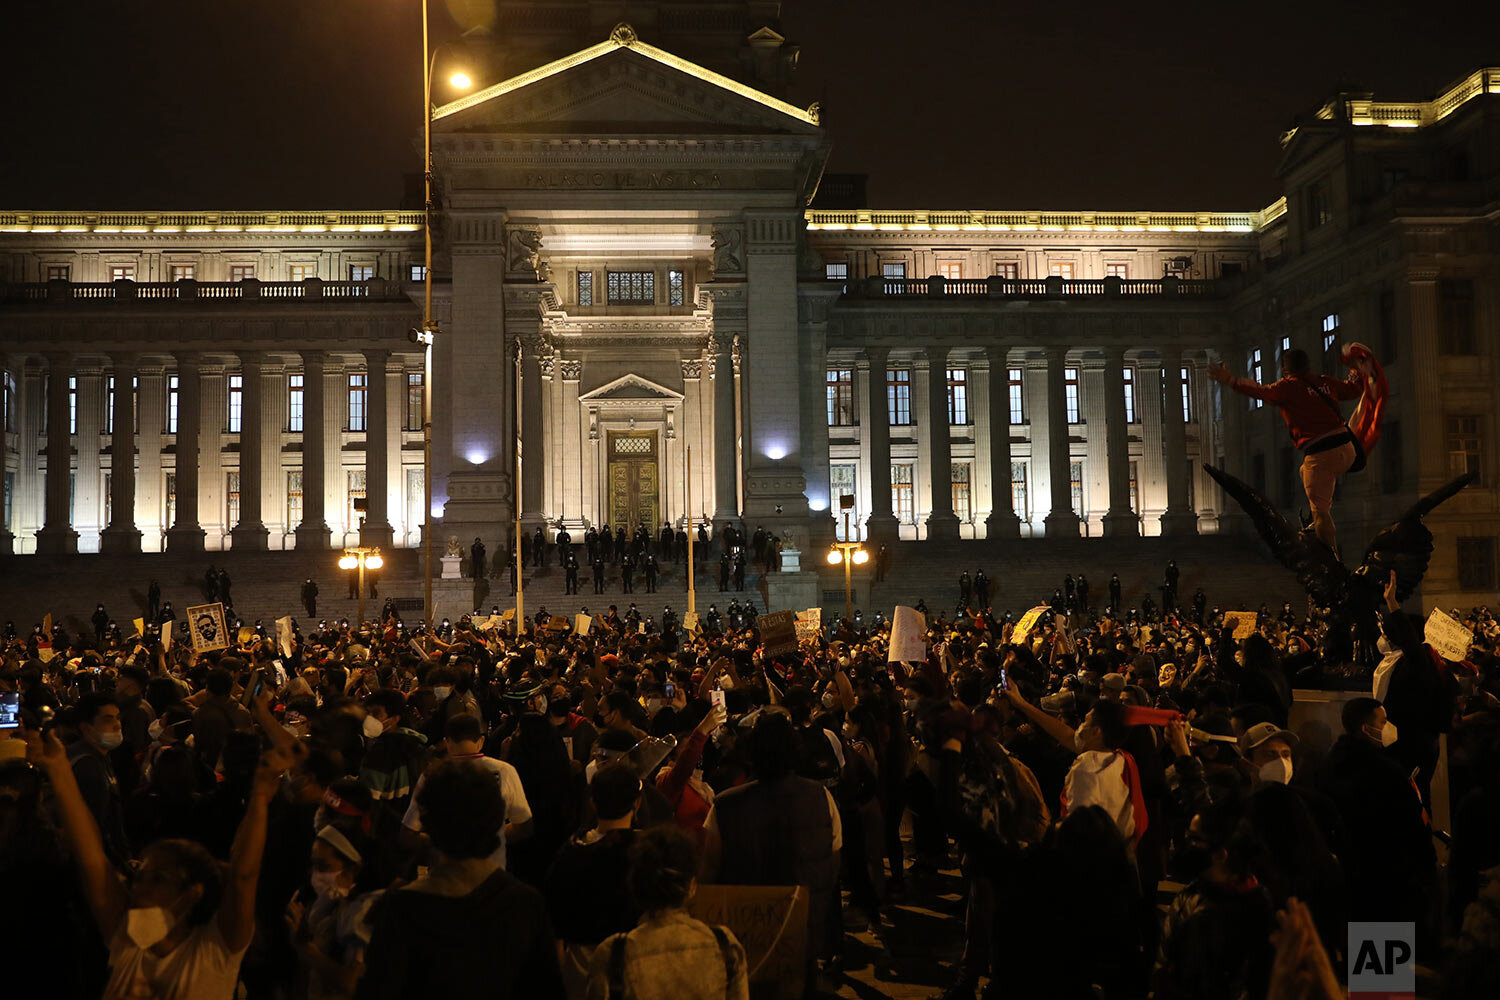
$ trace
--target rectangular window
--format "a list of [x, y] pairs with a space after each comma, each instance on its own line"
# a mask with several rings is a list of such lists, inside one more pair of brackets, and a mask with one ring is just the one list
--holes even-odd
[[6, 470], [4, 474], [3, 486], [4, 496], [3, 515], [4, 519], [3, 523], [7, 531], [15, 532], [14, 515], [15, 474]]
[[1085, 514], [1084, 505], [1083, 461], [1071, 461], [1069, 465], [1070, 489], [1070, 502], [1071, 508], [1076, 515], [1081, 517]]
[[854, 426], [855, 422], [853, 400], [853, 369], [827, 369], [826, 376], [828, 426]]
[[1338, 369], [1340, 362], [1337, 346], [1340, 318], [1338, 313], [1330, 313], [1323, 316], [1321, 323], [1321, 343], [1323, 356], [1324, 372], [1328, 374], [1334, 374]]
[[367, 427], [368, 376], [364, 373], [353, 373], [348, 375], [348, 431], [365, 431]]
[[424, 372], [408, 372], [406, 376], [407, 388], [405, 429], [409, 431], [419, 431], [423, 429], [424, 407]]
[[347, 470], [347, 518], [346, 522], [351, 528], [360, 524], [365, 517], [364, 513], [356, 510], [355, 501], [366, 501], [366, 470]]
[[177, 507], [176, 500], [176, 472], [169, 472], [165, 474], [164, 507], [164, 524], [170, 528], [176, 525], [176, 511]]
[[104, 434], [113, 435], [115, 388], [115, 377], [111, 375], [106, 378], [106, 403], [104, 415]]
[[1081, 423], [1080, 400], [1079, 369], [1070, 367], [1064, 369], [1064, 380], [1067, 420], [1069, 424]]
[[256, 276], [256, 269], [255, 265], [240, 264], [235, 264], [229, 266], [229, 281], [236, 282], [254, 279]]
[[288, 379], [288, 431], [293, 433], [303, 431], [304, 411], [304, 374], [289, 374]]
[[[1264, 378], [1264, 368], [1261, 349], [1257, 348], [1250, 351], [1247, 365], [1249, 377], [1258, 383], [1263, 382]], [[1263, 405], [1263, 400], [1251, 398], [1247, 400], [1251, 409], [1260, 409]], [[1289, 348], [1289, 338], [1283, 338], [1283, 350]]]
[[[830, 465], [830, 509], [834, 514], [836, 535], [839, 540], [846, 541], [854, 540], [860, 537], [859, 527], [861, 520], [857, 498], [857, 466], [852, 463], [835, 463]], [[849, 526], [846, 538], [841, 500], [845, 496], [856, 497], [855, 506], [849, 510]]]
[[1019, 267], [1018, 262], [996, 262], [994, 265], [994, 275], [1009, 280], [1014, 280], [1018, 278]]
[[581, 306], [590, 306], [594, 305], [593, 294], [593, 273], [589, 271], [578, 271], [576, 277], [577, 304]]
[[947, 280], [960, 280], [963, 276], [963, 265], [961, 261], [940, 261], [937, 265], [937, 274]]
[[1457, 538], [1459, 589], [1467, 591], [1493, 591], [1496, 587], [1496, 557], [1497, 539], [1492, 536], [1473, 536]]
[[[1182, 367], [1179, 372], [1180, 385], [1179, 392], [1183, 423], [1192, 423], [1193, 417], [1192, 400], [1190, 382], [1190, 368]], [[1161, 369], [1160, 376], [1162, 387], [1162, 405], [1165, 413], [1165, 408], [1168, 404], [1169, 380], [1167, 369]]]
[[1441, 322], [1440, 342], [1442, 353], [1453, 355], [1476, 354], [1474, 294], [1474, 283], [1470, 280], [1445, 279], [1438, 282]]
[[51, 281], [58, 280], [67, 282], [70, 278], [70, 265], [49, 265], [46, 269], [46, 280]]
[[78, 389], [78, 377], [70, 376], [68, 380], [69, 415], [69, 434], [77, 435]]
[[0, 423], [5, 431], [12, 432], [17, 432], [18, 383], [16, 374], [10, 371], [3, 371], [3, 400], [0, 400]]
[[1021, 520], [1026, 521], [1030, 519], [1030, 514], [1027, 477], [1027, 465], [1023, 462], [1011, 462], [1011, 475], [1012, 509]]
[[242, 433], [242, 422], [244, 387], [242, 375], [229, 375], [228, 380], [227, 407], [225, 428], [227, 433]]
[[1220, 276], [1227, 279], [1240, 277], [1244, 272], [1244, 263], [1240, 261], [1224, 261], [1220, 263]]
[[1139, 517], [1141, 510], [1140, 485], [1138, 462], [1133, 460], [1129, 464], [1129, 501], [1131, 511]]
[[1306, 228], [1310, 230], [1324, 226], [1333, 220], [1333, 212], [1330, 186], [1328, 180], [1318, 180], [1307, 188], [1306, 199], [1307, 209]]
[[179, 376], [172, 375], [168, 377], [167, 410], [167, 421], [165, 433], [170, 434], [176, 434], [178, 429]]
[[301, 282], [317, 276], [317, 265], [310, 263], [293, 263], [288, 265], [288, 280], [294, 282]]
[[1138, 417], [1135, 402], [1134, 368], [1130, 366], [1125, 366], [1122, 371], [1122, 376], [1124, 396], [1125, 414], [1127, 423], [1133, 424], [1138, 422]]
[[897, 280], [906, 278], [906, 265], [904, 261], [882, 262], [882, 276], [886, 279]]
[[891, 467], [892, 499], [892, 509], [899, 523], [915, 524], [915, 516], [913, 480], [914, 465], [910, 463], [893, 463]]
[[196, 265], [190, 264], [173, 264], [170, 268], [171, 281], [188, 280], [195, 279], [196, 273]]
[[232, 528], [240, 523], [241, 500], [240, 475], [238, 471], [226, 472], [226, 506], [225, 510], [226, 516], [225, 525]]
[[1024, 395], [1024, 374], [1022, 368], [1008, 368], [1008, 397], [1009, 421], [1011, 425], [1019, 425], [1025, 423]]
[[958, 462], [951, 465], [951, 500], [954, 513], [962, 524], [972, 522], [971, 479], [971, 465], [966, 462]]
[[1049, 265], [1049, 276], [1061, 277], [1065, 280], [1072, 280], [1074, 277], [1074, 262], [1051, 262]]
[[1480, 417], [1475, 415], [1461, 415], [1447, 417], [1447, 446], [1449, 455], [1450, 475], [1457, 476], [1479, 471], [1482, 478]]
[[1105, 266], [1105, 277], [1116, 277], [1122, 279], [1129, 279], [1129, 266], [1125, 263], [1107, 263]]
[[287, 530], [294, 530], [303, 521], [303, 504], [302, 471], [287, 471], [287, 507], [286, 526]]
[[1382, 430], [1380, 446], [1381, 464], [1381, 492], [1387, 496], [1401, 491], [1404, 476], [1404, 469], [1401, 439], [1401, 426], [1399, 421], [1386, 421]]
[[847, 262], [831, 262], [825, 264], [825, 279], [831, 281], [847, 281], [848, 278], [849, 266]]
[[422, 467], [405, 469], [405, 484], [407, 503], [407, 516], [406, 521], [408, 533], [416, 531], [425, 525], [426, 518], [423, 513], [425, 501], [424, 473]]
[[349, 280], [354, 281], [371, 281], [375, 276], [375, 270], [373, 266], [369, 265], [349, 265]]
[[969, 424], [967, 368], [948, 368], [947, 373], [947, 391], [949, 423], [955, 426], [961, 426]]
[[653, 304], [655, 300], [654, 285], [654, 271], [608, 271], [607, 276], [607, 299], [609, 304]]
[[896, 426], [911, 425], [911, 370], [907, 368], [887, 369], [888, 420], [890, 424]]
[[109, 275], [111, 281], [126, 280], [133, 280], [135, 271], [134, 265], [109, 265]]
[[685, 273], [681, 270], [668, 270], [669, 306], [680, 306], [684, 304], [685, 298]]
[[1291, 348], [1291, 340], [1289, 336], [1283, 336], [1280, 340], [1277, 347], [1275, 358], [1275, 362], [1278, 369], [1284, 356]]
[[409, 266], [409, 280], [413, 282], [420, 282], [425, 281], [427, 274], [427, 269], [425, 265], [417, 264], [413, 264]]

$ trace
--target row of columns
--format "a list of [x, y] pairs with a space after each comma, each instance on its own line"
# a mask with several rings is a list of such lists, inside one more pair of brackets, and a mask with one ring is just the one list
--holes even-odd
[[[1050, 482], [1050, 510], [1044, 519], [1047, 536], [1077, 537], [1081, 520], [1072, 507], [1070, 466], [1071, 454], [1065, 381], [1068, 347], [1052, 346], [1045, 349], [1045, 420], [1032, 439], [1044, 441]], [[958, 538], [960, 532], [950, 489], [952, 463], [947, 392], [948, 346], [933, 346], [924, 351], [929, 387], [926, 426], [931, 502], [925, 526], [928, 539]], [[891, 349], [872, 345], [864, 350], [869, 362], [866, 438], [870, 471], [870, 508], [866, 533], [873, 539], [895, 538], [898, 528], [892, 505], [891, 454], [887, 376]], [[1103, 528], [1107, 536], [1138, 536], [1140, 525], [1131, 505], [1129, 481], [1129, 430], [1124, 395], [1125, 349], [1109, 348], [1104, 351], [1104, 401], [1109, 505]], [[1019, 536], [1019, 517], [1012, 507], [1009, 400], [1006, 385], [1009, 347], [997, 345], [984, 348], [991, 372], [987, 414], [992, 510], [986, 522], [988, 538]], [[1166, 373], [1163, 430], [1168, 504], [1160, 522], [1164, 536], [1197, 533], [1197, 516], [1190, 505], [1181, 373], [1184, 353], [1179, 347], [1160, 351]]]
[[[264, 505], [267, 488], [267, 448], [274, 447], [280, 426], [266, 394], [282, 390], [279, 366], [272, 378], [261, 353], [239, 355], [242, 384], [239, 442], [240, 507], [238, 520], [230, 532], [235, 549], [264, 550], [269, 547]], [[77, 553], [79, 535], [71, 523], [73, 446], [69, 383], [76, 369], [70, 354], [46, 354], [47, 456], [42, 526], [36, 534], [38, 554]], [[200, 444], [203, 433], [203, 378], [201, 357], [195, 351], [172, 354], [177, 384], [175, 519], [164, 531], [167, 551], [196, 552], [204, 550], [205, 532], [200, 523]], [[111, 353], [111, 372], [114, 382], [110, 452], [109, 520], [100, 533], [100, 552], [111, 554], [140, 553], [142, 534], [135, 522], [137, 490], [134, 385], [140, 371], [135, 354]], [[302, 477], [303, 517], [295, 529], [298, 548], [329, 549], [331, 533], [325, 503], [328, 415], [324, 351], [300, 351], [303, 377]], [[388, 411], [389, 350], [369, 349], [363, 352], [366, 364], [366, 513], [361, 525], [361, 545], [391, 546], [394, 534], [389, 518], [390, 421]], [[81, 439], [103, 431], [87, 418], [85, 385], [79, 382], [77, 434]], [[11, 552], [13, 541], [6, 525], [0, 525], [0, 552]], [[139, 425], [146, 427], [160, 416], [147, 411], [143, 393]], [[6, 437], [0, 433], [0, 468], [4, 468]], [[16, 362], [16, 385], [22, 385], [21, 365]]]

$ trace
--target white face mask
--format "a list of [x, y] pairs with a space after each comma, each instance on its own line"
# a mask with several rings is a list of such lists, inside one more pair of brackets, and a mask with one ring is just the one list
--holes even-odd
[[143, 950], [150, 948], [167, 937], [176, 922], [176, 918], [163, 908], [158, 906], [129, 909], [127, 915], [127, 935], [136, 946]]
[[120, 746], [123, 741], [123, 733], [119, 731], [101, 733], [98, 738], [100, 747], [106, 751], [111, 751]]
[[452, 686], [442, 685], [440, 686], [434, 686], [432, 690], [435, 698], [440, 702], [446, 700], [452, 693]]
[[1093, 738], [1094, 728], [1085, 723], [1079, 725], [1075, 732], [1074, 736], [1075, 750], [1081, 754], [1093, 748], [1089, 745]]
[[321, 899], [339, 899], [346, 898], [349, 894], [349, 888], [339, 883], [340, 873], [318, 871], [310, 873], [309, 881], [316, 895]]
[[838, 695], [834, 692], [830, 691], [825, 691], [822, 696], [821, 700], [824, 707], [828, 709], [833, 709], [840, 703]]
[[1395, 743], [1399, 737], [1396, 725], [1387, 721], [1378, 733], [1371, 732], [1367, 727], [1366, 731], [1374, 738], [1377, 738], [1380, 743], [1383, 747], [1388, 747]]
[[159, 740], [165, 728], [160, 719], [152, 721], [148, 727], [148, 734], [152, 740]]
[[1259, 769], [1259, 775], [1262, 781], [1268, 783], [1289, 784], [1293, 771], [1292, 760], [1278, 757], [1261, 765]]
[[366, 715], [363, 721], [362, 726], [363, 733], [366, 739], [373, 740], [383, 734], [384, 730], [382, 722], [378, 719], [371, 715]]

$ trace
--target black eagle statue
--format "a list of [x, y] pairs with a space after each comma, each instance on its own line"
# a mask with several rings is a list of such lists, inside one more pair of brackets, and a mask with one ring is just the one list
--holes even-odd
[[1324, 611], [1328, 629], [1324, 653], [1337, 662], [1351, 660], [1360, 667], [1370, 667], [1377, 658], [1374, 645], [1379, 636], [1379, 614], [1385, 587], [1392, 571], [1396, 574], [1398, 600], [1404, 601], [1414, 592], [1428, 569], [1434, 541], [1422, 518], [1479, 478], [1476, 472], [1457, 477], [1415, 503], [1399, 519], [1376, 534], [1367, 547], [1361, 565], [1351, 570], [1312, 531], [1295, 529], [1268, 500], [1243, 481], [1207, 463], [1203, 468], [1244, 510], [1278, 561], [1294, 572], [1315, 605]]

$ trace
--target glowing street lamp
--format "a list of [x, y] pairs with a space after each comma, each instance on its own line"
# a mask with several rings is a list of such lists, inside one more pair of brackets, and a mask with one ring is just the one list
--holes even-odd
[[358, 599], [356, 623], [361, 626], [364, 622], [365, 570], [379, 570], [383, 565], [383, 558], [378, 547], [350, 547], [345, 549], [337, 564], [341, 570], [358, 572]]
[[[852, 619], [852, 565], [865, 565], [869, 559], [869, 554], [860, 541], [856, 540], [834, 541], [826, 557], [829, 565], [844, 564], [846, 606], [845, 620]], [[850, 516], [854, 503], [854, 496], [845, 493], [840, 499], [844, 528], [843, 535], [847, 540], [850, 535]]]

